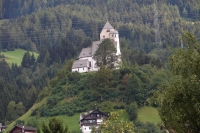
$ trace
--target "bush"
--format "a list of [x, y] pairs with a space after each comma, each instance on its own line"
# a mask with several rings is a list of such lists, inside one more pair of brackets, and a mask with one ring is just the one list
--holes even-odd
[[9, 50], [5, 49], [2, 49], [2, 52], [7, 52]]
[[38, 127], [37, 126], [37, 122], [36, 118], [33, 118], [27, 122], [26, 126]]
[[121, 106], [116, 105], [115, 104], [114, 109], [124, 109], [125, 108], [122, 104]]
[[34, 110], [31, 112], [31, 116], [35, 116], [36, 114], [36, 110]]
[[0, 58], [5, 58], [5, 55], [4, 54], [0, 54]]
[[138, 106], [136, 102], [133, 102], [135, 103], [132, 103], [127, 107], [126, 111], [128, 112], [130, 120], [133, 121], [137, 119], [137, 117], [138, 113], [137, 115]]
[[43, 89], [39, 94], [36, 101], [37, 102], [42, 101], [40, 100], [44, 99], [44, 97], [48, 96], [49, 92], [49, 89], [47, 87], [43, 88]]
[[16, 121], [16, 125], [24, 125], [25, 121], [24, 123], [24, 120], [20, 120], [20, 119]]
[[153, 123], [149, 122], [144, 123], [137, 121], [138, 122], [134, 122], [135, 128], [136, 129], [134, 129], [136, 133], [167, 133], [165, 131], [161, 131], [160, 128]]
[[55, 97], [51, 97], [47, 99], [46, 104], [50, 107], [52, 107], [57, 104], [57, 99]]
[[125, 90], [125, 87], [121, 85], [119, 86], [119, 90], [121, 90], [121, 91]]

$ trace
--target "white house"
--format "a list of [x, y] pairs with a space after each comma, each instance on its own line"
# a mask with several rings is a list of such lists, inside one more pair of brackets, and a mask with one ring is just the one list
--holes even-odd
[[[100, 39], [101, 40], [92, 42], [92, 46], [88, 48], [83, 48], [78, 58], [79, 60], [74, 61], [73, 65], [72, 66], [72, 72], [76, 72], [75, 71], [82, 73], [82, 72], [97, 71], [98, 71], [99, 67], [96, 66], [96, 62], [93, 58], [93, 56], [98, 48], [99, 46], [97, 45], [101, 44], [104, 39], [109, 38], [112, 40], [113, 40], [114, 43], [113, 43], [116, 49], [116, 55], [120, 57], [121, 54], [120, 49], [119, 35], [117, 30], [116, 30], [111, 26], [109, 22], [106, 22], [106, 23], [102, 30], [100, 34]], [[121, 60], [120, 58], [119, 60]]]
[[105, 114], [97, 109], [96, 109], [92, 111], [91, 111], [88, 113], [80, 114], [80, 120], [79, 122], [81, 131], [83, 132], [81, 133], [89, 133], [91, 132], [93, 127], [98, 128], [103, 121], [104, 119], [108, 118], [108, 115]]
[[7, 127], [8, 126], [3, 126], [1, 122], [0, 125], [0, 132], [3, 132]]

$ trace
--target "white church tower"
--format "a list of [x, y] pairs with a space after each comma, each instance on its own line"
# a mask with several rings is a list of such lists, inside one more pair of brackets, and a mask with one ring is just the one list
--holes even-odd
[[118, 31], [114, 29], [108, 21], [107, 21], [100, 34], [100, 40], [107, 39], [105, 38], [109, 38], [114, 41], [114, 44], [117, 51], [116, 55], [121, 55], [120, 48], [119, 35]]
[[[92, 47], [84, 48], [82, 50], [78, 58], [80, 59], [75, 61], [74, 62], [72, 66], [72, 72], [77, 72], [75, 71], [82, 73], [84, 72], [97, 71], [100, 69], [98, 68], [100, 67], [96, 66], [96, 62], [93, 58], [94, 55], [99, 46], [99, 44], [101, 44], [104, 39], [108, 38], [112, 40], [117, 52], [116, 51], [116, 55], [120, 58], [118, 58], [118, 62], [121, 62], [121, 55], [120, 48], [119, 35], [118, 31], [113, 28], [109, 22], [106, 22], [106, 23], [102, 30], [100, 34], [100, 40], [98, 41], [93, 41], [92, 43]], [[119, 69], [119, 66], [118, 68], [116, 63], [116, 69]]]

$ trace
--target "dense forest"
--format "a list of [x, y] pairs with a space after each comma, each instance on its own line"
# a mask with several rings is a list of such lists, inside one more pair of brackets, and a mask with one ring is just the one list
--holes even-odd
[[[105, 9], [107, 8], [111, 8], [111, 4], [112, 6], [114, 3], [114, 8], [119, 10], [119, 12], [123, 11], [123, 5], [125, 5], [127, 10], [128, 9], [132, 8], [130, 4], [131, 3], [136, 3], [139, 5], [144, 5], [151, 4], [155, 1], [153, 0], [124, 0], [126, 1], [118, 0], [117, 1], [111, 0], [106, 0], [100, 1], [94, 0], [96, 1], [82, 0], [67, 0], [69, 1], [61, 0], [19, 0], [15, 1], [11, 0], [1, 0], [1, 18], [9, 19], [10, 18], [15, 18], [24, 15], [31, 14], [32, 12], [36, 12], [44, 9], [54, 7], [61, 4], [66, 5], [64, 4], [74, 5], [78, 4], [83, 5], [87, 5], [95, 8], [106, 11]], [[199, 1], [195, 0], [189, 0], [191, 1], [185, 0], [181, 0], [177, 1], [171, 0], [158, 0], [159, 4], [163, 4], [164, 3], [166, 4], [177, 5], [182, 16], [192, 18], [198, 20], [200, 15], [199, 8]], [[103, 9], [102, 9], [102, 5], [105, 8]]]
[[[69, 116], [76, 112], [86, 111], [91, 105], [84, 108], [80, 106], [86, 104], [77, 102], [78, 100], [87, 99], [86, 103], [100, 102], [107, 100], [113, 101], [117, 100], [129, 104], [136, 101], [139, 106], [142, 106], [151, 94], [146, 93], [156, 90], [157, 85], [168, 79], [169, 74], [164, 69], [169, 69], [164, 64], [171, 52], [167, 47], [180, 47], [180, 41], [177, 37], [185, 30], [190, 31], [200, 38], [200, 26], [199, 22], [200, 16], [200, 2], [196, 0], [181, 0], [177, 1], [171, 0], [159, 0], [157, 4], [158, 9], [162, 46], [160, 49], [155, 43], [154, 12], [153, 0], [102, 0], [100, 1], [94, 0], [18, 0], [0, 0], [0, 45], [1, 51], [9, 51], [19, 48], [40, 53], [37, 59], [28, 52], [24, 55], [23, 60], [20, 66], [13, 64], [10, 67], [3, 59], [0, 63], [0, 116], [1, 122], [5, 122], [9, 123], [17, 118], [32, 106], [36, 100], [39, 101], [46, 96], [50, 96], [47, 100], [47, 104], [43, 108], [37, 109], [43, 112], [39, 115], [46, 116], [58, 115], [55, 109], [61, 114], [63, 109]], [[76, 58], [82, 48], [90, 46], [93, 40], [98, 40], [100, 31], [107, 20], [119, 31], [121, 48], [123, 63], [123, 69], [118, 71], [112, 71], [109, 78], [113, 82], [104, 88], [109, 88], [104, 90], [98, 89], [103, 92], [89, 91], [96, 84], [85, 85], [88, 81], [92, 81], [93, 76], [83, 75], [69, 72], [70, 68], [70, 58]], [[65, 108], [56, 107], [57, 102], [63, 100], [65, 96], [72, 97], [79, 95], [79, 98], [75, 99]], [[104, 93], [109, 94], [100, 99], [94, 95]], [[87, 95], [78, 94], [82, 91], [88, 91]], [[116, 93], [109, 93], [116, 89]], [[138, 89], [134, 90], [129, 89], [133, 87]], [[52, 93], [44, 93], [52, 90]], [[135, 97], [129, 97], [134, 93]], [[64, 88], [63, 93], [59, 92]], [[67, 111], [72, 109], [73, 112]], [[78, 84], [74, 84], [75, 80]], [[61, 71], [63, 67], [65, 70]], [[51, 107], [55, 105], [55, 108]], [[46, 112], [41, 110], [47, 110]]]
[[[131, 47], [137, 48], [149, 52], [156, 47], [153, 42], [154, 42], [154, 28], [153, 24], [154, 20], [154, 13], [153, 4], [148, 2], [146, 5], [139, 2], [123, 1], [114, 1], [102, 2], [100, 3], [96, 2], [88, 4], [87, 2], [78, 4], [78, 0], [75, 4], [63, 4], [50, 8], [43, 8], [45, 9], [25, 16], [19, 16], [15, 19], [11, 19], [2, 24], [0, 31], [0, 37], [2, 49], [6, 49], [11, 50], [17, 48], [23, 48], [29, 50], [36, 51], [40, 51], [42, 45], [47, 44], [55, 46], [58, 42], [59, 38], [67, 38], [78, 51], [82, 48], [83, 38], [89, 37], [92, 39], [97, 39], [99, 32], [104, 25], [105, 21], [109, 20], [118, 30], [120, 33], [120, 37], [124, 38], [132, 42]], [[166, 47], [166, 45], [177, 46], [177, 37], [182, 30], [188, 30], [199, 34], [199, 30], [196, 24], [192, 25], [185, 21], [181, 19], [180, 11], [177, 5], [165, 4], [167, 3], [166, 2], [159, 5], [159, 13], [161, 35], [163, 42], [163, 47]], [[196, 18], [191, 20], [196, 21]], [[24, 8], [22, 6], [20, 9]]]

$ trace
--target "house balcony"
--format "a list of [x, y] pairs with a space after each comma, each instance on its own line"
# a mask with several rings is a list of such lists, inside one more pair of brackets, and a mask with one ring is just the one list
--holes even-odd
[[83, 125], [86, 126], [91, 126], [100, 125], [101, 123], [94, 122], [92, 123], [82, 123], [80, 124], [81, 128]]

